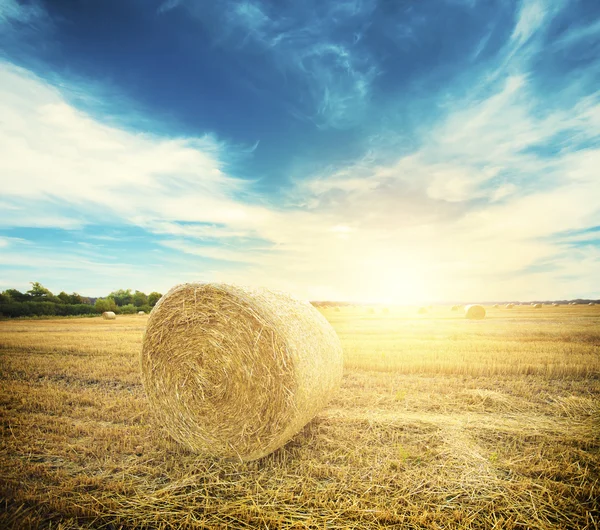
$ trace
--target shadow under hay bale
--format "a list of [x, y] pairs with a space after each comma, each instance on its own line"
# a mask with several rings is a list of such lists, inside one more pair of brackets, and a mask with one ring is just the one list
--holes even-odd
[[477, 320], [484, 319], [486, 315], [486, 312], [484, 307], [480, 305], [476, 304], [472, 304], [465, 307], [465, 318], [472, 320]]
[[174, 288], [162, 298], [151, 312], [143, 342], [141, 358], [142, 380], [151, 407], [157, 420], [173, 438], [196, 452], [209, 456], [235, 458], [247, 461], [262, 457], [282, 446], [320, 411], [340, 384], [343, 366], [342, 348], [336, 333], [324, 317], [313, 307], [281, 293], [216, 284], [183, 284]]

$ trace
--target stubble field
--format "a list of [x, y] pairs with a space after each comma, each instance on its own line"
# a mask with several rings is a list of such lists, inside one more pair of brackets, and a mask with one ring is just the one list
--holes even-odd
[[340, 336], [345, 351], [345, 372], [341, 390], [322, 413], [285, 447], [260, 460], [244, 464], [202, 458], [179, 447], [152, 421], [139, 376], [138, 357], [147, 316], [130, 316], [107, 322], [98, 318], [0, 321], [0, 527], [5, 528], [437, 528], [600, 528], [600, 306], [490, 308], [484, 321], [467, 321], [448, 307], [435, 308], [425, 315], [417, 315], [416, 308], [391, 309], [390, 314], [368, 314], [365, 308], [322, 309]]

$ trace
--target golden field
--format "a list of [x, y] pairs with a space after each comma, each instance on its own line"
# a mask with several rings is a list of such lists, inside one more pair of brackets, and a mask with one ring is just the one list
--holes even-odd
[[600, 528], [600, 306], [489, 308], [486, 320], [470, 322], [446, 306], [418, 316], [416, 308], [390, 308], [388, 313], [361, 308], [321, 309], [339, 334], [345, 351], [345, 374], [340, 391], [327, 408], [285, 447], [258, 461], [243, 464], [199, 457], [178, 446], [152, 421], [140, 381], [138, 359], [147, 316], [120, 316], [114, 322], [95, 318], [0, 321], [0, 414], [2, 425], [0, 461], [0, 528], [327, 528]]

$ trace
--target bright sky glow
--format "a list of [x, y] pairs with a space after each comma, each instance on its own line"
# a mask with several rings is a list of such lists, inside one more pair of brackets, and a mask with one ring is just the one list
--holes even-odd
[[284, 2], [261, 0], [120, 0], [96, 2], [0, 0], [0, 288], [28, 288], [29, 281], [40, 281], [49, 288], [99, 296], [118, 288], [164, 291], [183, 281], [221, 281], [283, 289], [303, 298], [402, 303], [554, 298], [600, 297], [600, 2], [563, 0], [398, 2], [363, 0]]

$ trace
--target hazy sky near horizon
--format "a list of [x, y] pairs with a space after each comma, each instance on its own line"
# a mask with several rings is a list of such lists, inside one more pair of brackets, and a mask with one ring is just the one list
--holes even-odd
[[99, 297], [119, 287], [162, 292], [184, 281], [220, 281], [282, 289], [304, 298], [410, 303], [449, 300], [461, 301], [600, 297], [600, 4], [597, 0], [305, 0], [86, 0], [26, 1], [0, 0], [0, 287], [27, 290], [29, 281], [39, 281], [49, 288]]

